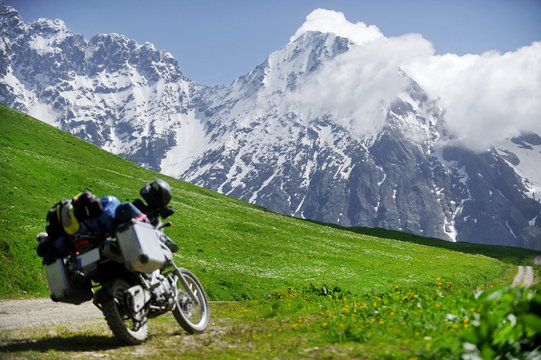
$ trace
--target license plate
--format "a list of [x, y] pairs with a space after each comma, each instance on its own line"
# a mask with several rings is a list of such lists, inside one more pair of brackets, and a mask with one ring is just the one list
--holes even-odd
[[78, 269], [83, 271], [84, 273], [87, 270], [93, 269], [96, 265], [96, 264], [100, 259], [100, 254], [99, 249], [98, 247], [82, 254], [77, 256], [77, 263]]

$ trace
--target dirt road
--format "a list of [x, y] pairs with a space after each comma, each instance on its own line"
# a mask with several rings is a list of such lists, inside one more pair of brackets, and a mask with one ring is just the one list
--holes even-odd
[[0, 330], [30, 327], [43, 324], [64, 322], [77, 319], [99, 318], [103, 318], [101, 311], [95, 306], [91, 302], [87, 302], [80, 305], [74, 305], [62, 303], [56, 303], [48, 298], [40, 298], [36, 299], [14, 300], [4, 300], [0, 301]]
[[[534, 272], [532, 266], [518, 266], [517, 274], [514, 279], [512, 285], [513, 287], [517, 286], [521, 286], [528, 287], [534, 284]], [[541, 256], [537, 256], [534, 260], [534, 265], [541, 265]]]

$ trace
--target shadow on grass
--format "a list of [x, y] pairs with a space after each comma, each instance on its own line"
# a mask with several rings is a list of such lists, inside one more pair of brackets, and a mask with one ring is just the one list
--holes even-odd
[[435, 238], [425, 237], [403, 232], [383, 229], [379, 228], [373, 228], [353, 227], [345, 229], [353, 232], [362, 234], [388, 238], [427, 246], [436, 247], [459, 252], [476, 255], [482, 255], [497, 259], [503, 262], [516, 265], [521, 265], [525, 258], [532, 258], [541, 254], [541, 252], [535, 250], [524, 248], [506, 246], [482, 244], [462, 242], [453, 242]]
[[482, 255], [500, 260], [505, 263], [516, 265], [524, 265], [524, 259], [530, 259], [526, 262], [532, 263], [535, 256], [541, 255], [540, 251], [524, 248], [461, 242], [453, 242], [435, 238], [425, 237], [409, 233], [379, 228], [353, 227], [344, 227], [337, 225], [308, 220], [307, 221], [334, 228], [359, 234], [389, 239], [396, 240], [445, 249], [475, 255]]
[[0, 345], [0, 354], [25, 352], [30, 351], [45, 353], [50, 351], [65, 352], [78, 352], [95, 351], [115, 349], [124, 346], [117, 341], [114, 337], [108, 336], [84, 335], [77, 335], [73, 336], [59, 336], [36, 339], [8, 340], [7, 344]]

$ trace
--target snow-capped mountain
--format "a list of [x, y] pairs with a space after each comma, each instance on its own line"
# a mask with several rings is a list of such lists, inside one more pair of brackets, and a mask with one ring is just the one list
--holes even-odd
[[[266, 61], [228, 86], [205, 87], [184, 77], [177, 62], [169, 53], [156, 50], [151, 43], [139, 44], [119, 34], [97, 35], [89, 40], [68, 30], [62, 21], [41, 19], [26, 25], [14, 8], [2, 7], [0, 11], [1, 40], [0, 47], [0, 101], [149, 168], [284, 214], [348, 226], [383, 227], [451, 240], [541, 248], [541, 176], [536, 165], [540, 160], [541, 138], [534, 134], [525, 134], [482, 153], [473, 152], [457, 144], [446, 131], [444, 112], [407, 73], [399, 69], [383, 72], [385, 78], [358, 77], [365, 89], [354, 94], [354, 101], [340, 102], [343, 97], [329, 90], [328, 79], [340, 83], [340, 70], [346, 56], [357, 56], [360, 63], [364, 60], [357, 44], [335, 34], [307, 31], [270, 55]], [[381, 82], [385, 82], [385, 96], [380, 96]]]
[[0, 68], [0, 100], [7, 105], [30, 114], [57, 127], [70, 132], [111, 152], [119, 154], [154, 170], [159, 170], [160, 159], [168, 148], [175, 143], [173, 130], [181, 124], [184, 117], [188, 117], [190, 81], [184, 78], [175, 59], [169, 53], [157, 51], [151, 43], [140, 45], [122, 35], [115, 34], [97, 35], [88, 41], [78, 34], [72, 34], [61, 20], [40, 19], [28, 25], [24, 23], [14, 8], [2, 7], [0, 15], [2, 38], [2, 64]]

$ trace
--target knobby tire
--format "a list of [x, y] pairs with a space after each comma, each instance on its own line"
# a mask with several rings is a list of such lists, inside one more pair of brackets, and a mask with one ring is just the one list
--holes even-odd
[[[180, 281], [177, 281], [177, 287], [179, 291], [178, 301], [180, 308], [176, 306], [172, 311], [175, 318], [182, 328], [187, 332], [191, 334], [203, 332], [207, 327], [209, 322], [210, 314], [208, 302], [206, 294], [200, 282], [193, 273], [186, 269], [179, 269], [188, 283], [191, 287], [199, 301], [200, 305], [195, 305], [184, 290]], [[191, 315], [195, 315], [195, 320], [194, 322]]]

